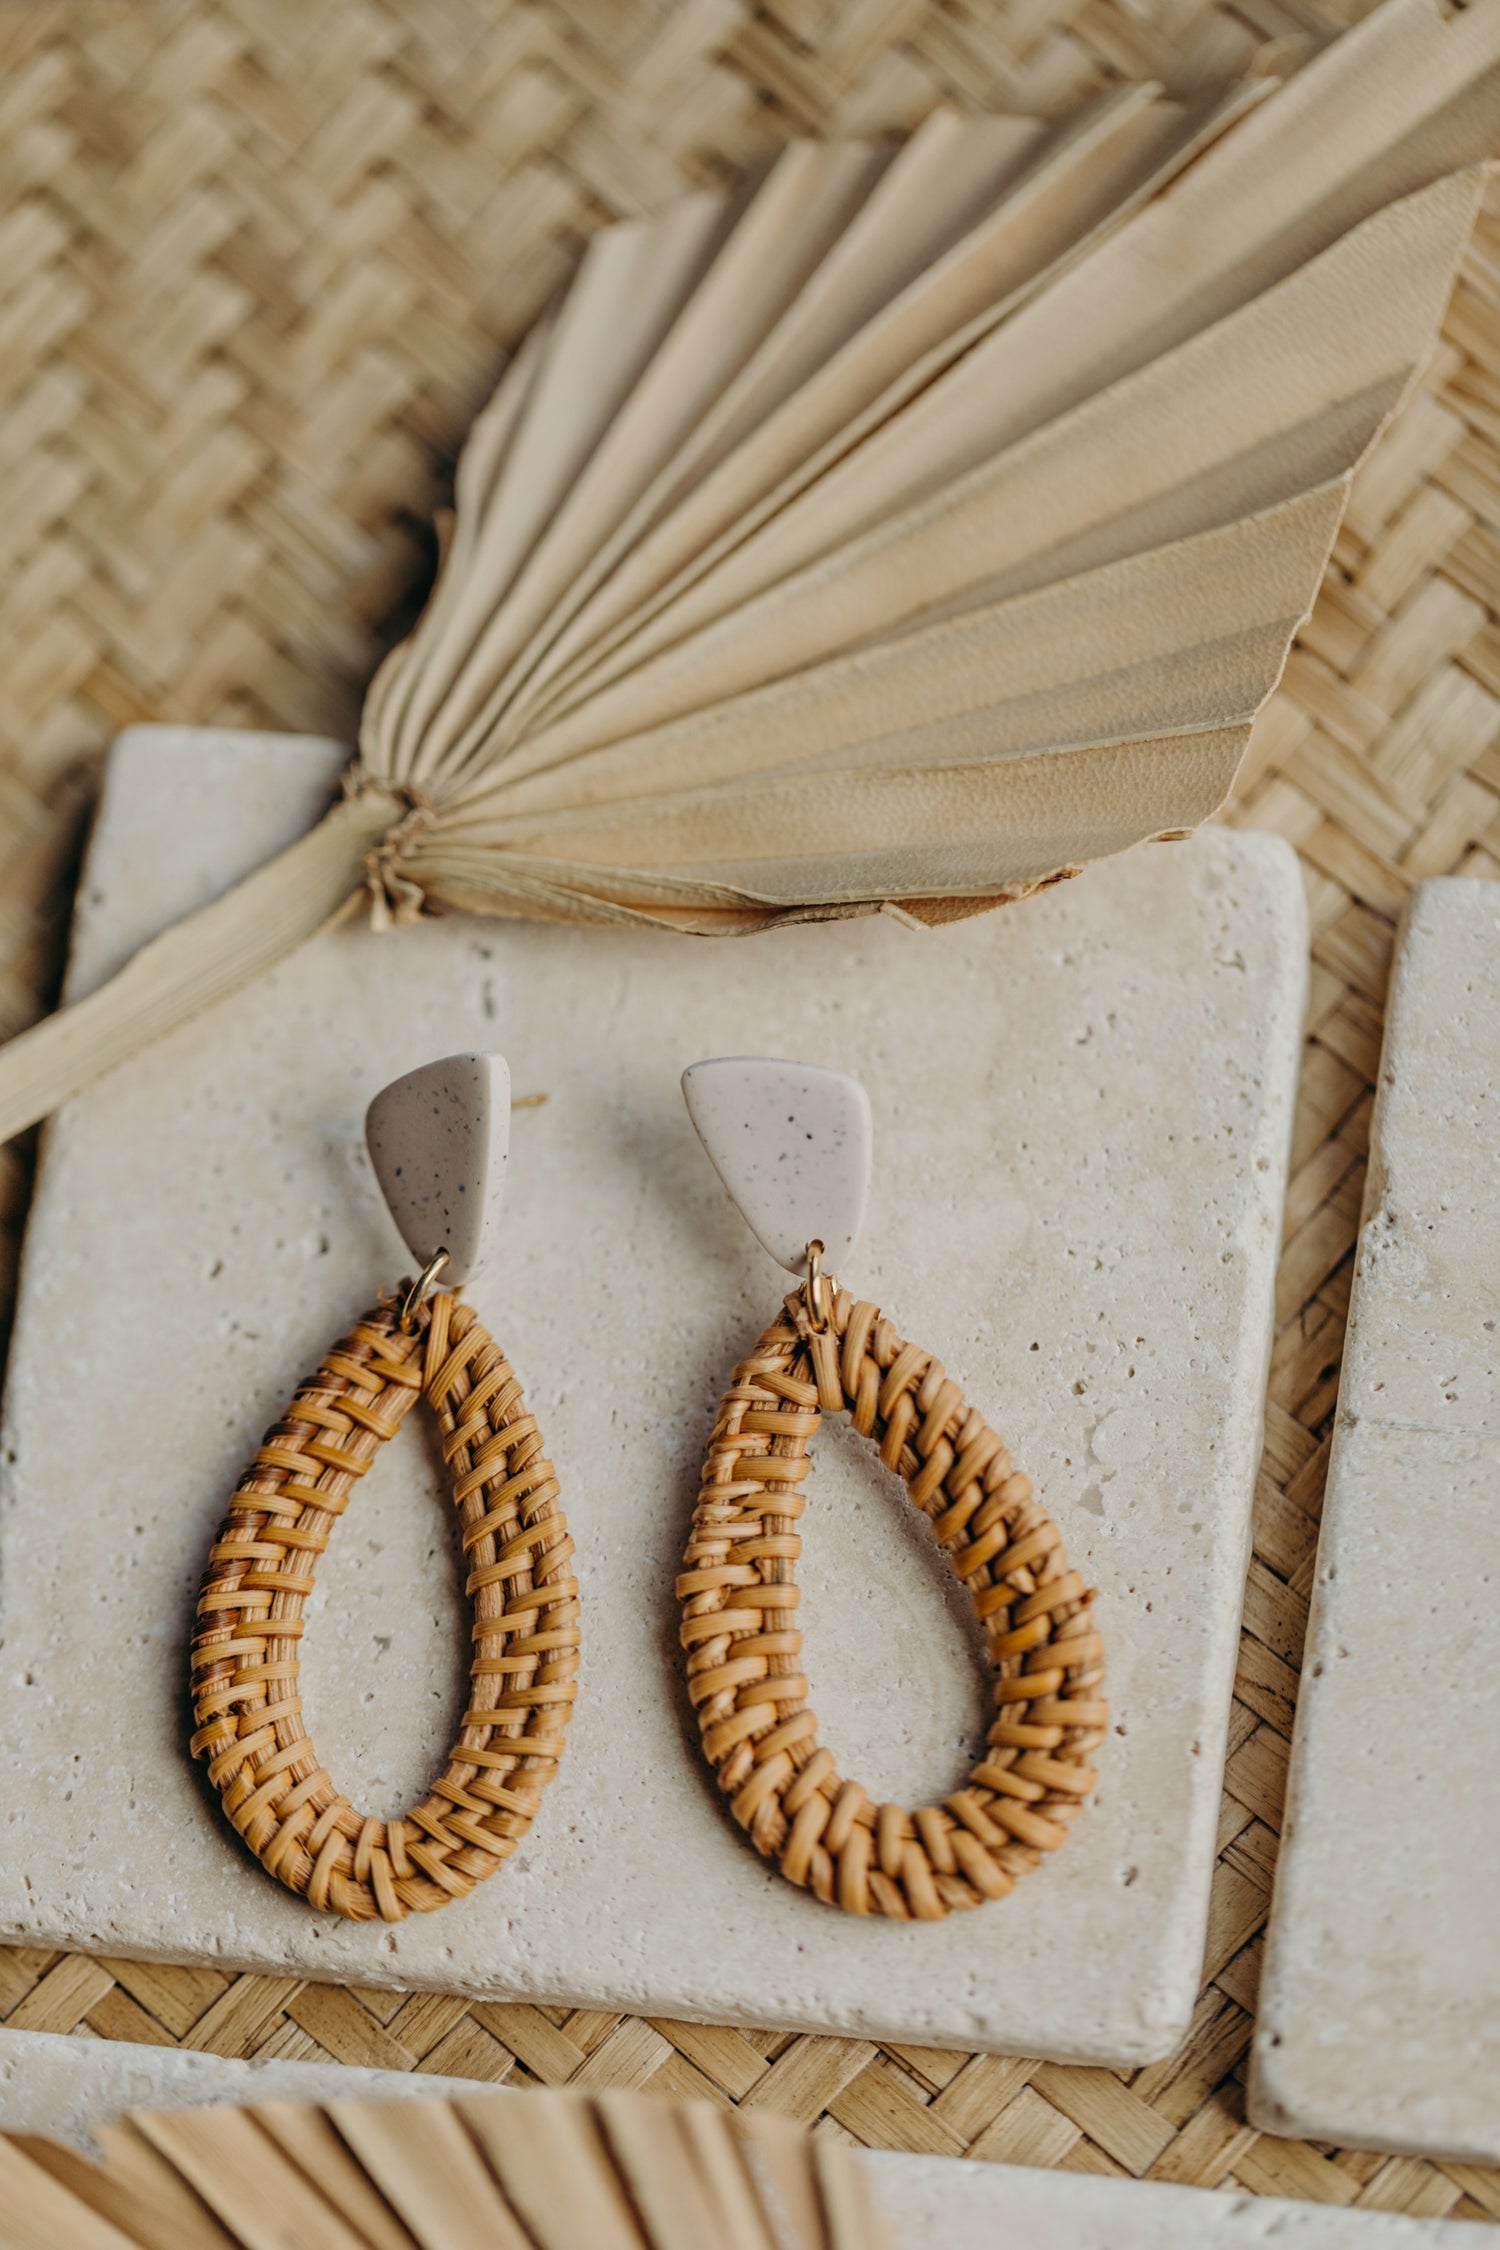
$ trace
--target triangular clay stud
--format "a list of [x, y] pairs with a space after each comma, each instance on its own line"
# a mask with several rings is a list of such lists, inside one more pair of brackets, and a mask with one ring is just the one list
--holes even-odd
[[498, 1054], [470, 1053], [441, 1058], [385, 1086], [369, 1106], [365, 1131], [373, 1167], [397, 1228], [414, 1258], [424, 1265], [442, 1248], [449, 1254], [440, 1277], [441, 1286], [463, 1283], [479, 1270], [489, 1252], [503, 1196], [510, 1120], [510, 1076], [506, 1060]]
[[772, 1059], [723, 1058], [698, 1062], [683, 1072], [682, 1087], [691, 1121], [728, 1194], [763, 1247], [790, 1273], [805, 1273], [809, 1243], [821, 1242], [827, 1270], [834, 1272], [861, 1230], [871, 1171], [872, 1123], [868, 1094], [854, 1078], [820, 1067]]

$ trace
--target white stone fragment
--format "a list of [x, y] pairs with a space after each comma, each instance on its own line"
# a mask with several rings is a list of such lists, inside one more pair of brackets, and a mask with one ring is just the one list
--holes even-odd
[[[388, 936], [343, 925], [66, 1106], [48, 1130], [29, 1230], [0, 1459], [0, 1931], [22, 1941], [383, 1987], [440, 1989], [1126, 2065], [1164, 2055], [1188, 2024], [1202, 1967], [1306, 974], [1302, 886], [1288, 846], [1222, 829], [1105, 864], [1014, 909], [919, 934], [882, 915], [705, 945], [639, 932], [447, 917]], [[1112, 1717], [1097, 1792], [1063, 1850], [1005, 1900], [940, 1925], [874, 1923], [831, 1911], [766, 1868], [725, 1815], [689, 1727], [672, 1592], [715, 1398], [777, 1304], [780, 1282], [704, 1163], [678, 1090], [684, 1065], [723, 1046], [726, 1023], [751, 1050], [811, 1053], [869, 1086], [882, 1141], [855, 1278], [909, 1338], [936, 1352], [1035, 1481], [1098, 1605]], [[561, 1479], [583, 1596], [584, 1664], [566, 1758], [519, 1853], [462, 1904], [388, 1928], [320, 1917], [269, 1879], [231, 1831], [185, 1749], [186, 1646], [206, 1553], [243, 1465], [301, 1377], [392, 1280], [390, 1226], [357, 1129], [361, 1098], [436, 1053], [503, 1048], [517, 1077], [514, 1129], [527, 1185], [469, 1299], [518, 1371]], [[965, 1610], [894, 1478], [832, 1416], [817, 1444], [800, 1567], [806, 1667], [823, 1738], [876, 1799], [939, 1800], [960, 1783], [983, 1735], [987, 1696]], [[322, 1558], [302, 1652], [304, 1712], [329, 1772], [362, 1811], [392, 1816], [419, 1799], [450, 1749], [471, 1647], [447, 1483], [421, 1407], [361, 1484]], [[330, 742], [168, 729], [132, 731], [114, 750], [80, 908], [71, 983], [81, 993], [163, 923], [299, 835], [331, 796], [343, 752]]]
[[868, 2152], [864, 2157], [877, 2201], [898, 2246], [932, 2244], [935, 2250], [1114, 2250], [1462, 2250], [1474, 2239], [1466, 2223], [1097, 2175], [889, 2152]]
[[862, 1226], [871, 1175], [872, 1123], [869, 1096], [859, 1081], [834, 1070], [794, 1062], [753, 1058], [719, 1058], [692, 1064], [682, 1075], [682, 1088], [692, 1123], [725, 1189], [761, 1245], [789, 1272], [805, 1273], [809, 1245], [816, 1239], [823, 1245], [825, 1271], [839, 1274]]
[[490, 2090], [479, 2082], [419, 2073], [280, 2059], [231, 2060], [213, 2054], [152, 2045], [0, 2028], [0, 2132], [48, 2135], [87, 2151], [93, 2135], [128, 2113], [222, 2104], [245, 2105], [268, 2101], [326, 2102], [331, 2100], [442, 2097]]
[[448, 1254], [439, 1285], [463, 1285], [479, 1271], [492, 1247], [504, 1191], [510, 1124], [510, 1074], [504, 1057], [493, 1053], [462, 1053], [428, 1063], [387, 1085], [370, 1103], [366, 1118], [366, 1137], [372, 1165], [399, 1233], [421, 1268], [443, 1247]]
[[1252, 2116], [1265, 2131], [1483, 2164], [1500, 2163], [1500, 1067], [1500, 884], [1450, 879], [1425, 884], [1415, 893], [1393, 976], [1372, 1139], [1371, 1163], [1319, 1547], [1253, 2062]]

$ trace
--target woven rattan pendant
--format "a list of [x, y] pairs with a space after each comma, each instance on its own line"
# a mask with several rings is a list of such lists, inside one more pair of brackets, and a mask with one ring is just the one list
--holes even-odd
[[[303, 1383], [242, 1477], [209, 1557], [192, 1648], [193, 1754], [204, 1759], [230, 1819], [267, 1871], [318, 1909], [392, 1923], [464, 1896], [517, 1849], [561, 1756], [577, 1666], [578, 1607], [570, 1541], [553, 1470], [509, 1364], [467, 1304], [436, 1280], [466, 1282], [484, 1261], [497, 1216], [508, 1140], [509, 1074], [499, 1056], [459, 1055], [429, 1065], [388, 1086], [369, 1108], [367, 1135], [374, 1169], [420, 1274], [381, 1298]], [[447, 1766], [422, 1802], [398, 1820], [362, 1817], [326, 1773], [302, 1722], [298, 1651], [316, 1560], [365, 1473], [421, 1396], [435, 1412], [460, 1520], [474, 1637], [469, 1704]]]
[[[1086, 1587], [1067, 1563], [1059, 1533], [1005, 1447], [930, 1353], [904, 1341], [873, 1304], [855, 1300], [823, 1271], [823, 1256], [848, 1252], [860, 1227], [870, 1164], [870, 1109], [863, 1087], [834, 1072], [769, 1060], [727, 1059], [693, 1065], [682, 1081], [690, 1115], [723, 1183], [763, 1246], [804, 1281], [738, 1367], [717, 1411], [678, 1591], [688, 1680], [704, 1747], [740, 1825], [791, 1881], [854, 1913], [934, 1920], [1003, 1894], [1061, 1842], [1095, 1779], [1090, 1760], [1103, 1738], [1102, 1657]], [[842, 1409], [904, 1481], [985, 1624], [994, 1671], [994, 1716], [983, 1756], [960, 1791], [915, 1811], [873, 1802], [819, 1743], [800, 1662], [795, 1573], [810, 1444], [823, 1412]]]

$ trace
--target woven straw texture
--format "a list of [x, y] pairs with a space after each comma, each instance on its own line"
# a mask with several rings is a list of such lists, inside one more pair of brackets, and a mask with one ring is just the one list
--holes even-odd
[[[195, 1756], [205, 1759], [228, 1816], [267, 1871], [315, 1907], [359, 1920], [399, 1921], [464, 1897], [517, 1849], [561, 1756], [579, 1666], [578, 1586], [556, 1477], [513, 1371], [469, 1307], [445, 1292], [401, 1323], [398, 1298], [378, 1305], [325, 1358], [263, 1441], [239, 1486], [209, 1557], [192, 1648]], [[301, 1720], [298, 1647], [317, 1560], [362, 1477], [420, 1396], [433, 1405], [457, 1511], [474, 1620], [470, 1705], [460, 1720], [461, 1739], [427, 1797], [401, 1819], [361, 1818], [324, 1771]]]
[[[999, 1897], [1060, 1844], [1096, 1777], [1088, 1758], [1104, 1739], [1103, 1657], [1082, 1578], [1068, 1569], [1059, 1533], [1005, 1447], [932, 1355], [902, 1340], [877, 1307], [838, 1291], [825, 1311], [797, 1292], [736, 1371], [718, 1410], [678, 1588], [688, 1684], [703, 1742], [735, 1817], [790, 1881], [853, 1913], [936, 1920]], [[981, 1757], [961, 1791], [911, 1814], [895, 1804], [875, 1805], [857, 1781], [844, 1781], [818, 1735], [801, 1671], [795, 1567], [818, 1409], [849, 1411], [853, 1427], [904, 1480], [983, 1622], [995, 1671], [995, 1716]]]
[[[496, 7], [478, 0], [359, 0], [325, 11], [282, 0], [97, 0], [0, 12], [0, 382], [0, 630], [0, 1032], [28, 1023], [54, 993], [72, 869], [98, 748], [137, 718], [352, 732], [362, 687], [432, 565], [427, 525], [466, 422], [589, 226], [751, 161], [790, 130], [851, 132], [913, 122], [939, 99], [1055, 113], [1108, 78], [1157, 76], [1177, 91], [1240, 71], [1260, 48], [1337, 31], [1362, 0], [1162, 0], [1148, 9], [1099, 0], [626, 0]], [[1204, 1989], [1190, 2038], [1171, 2060], [1131, 2074], [335, 1987], [0, 1950], [0, 2016], [19, 2027], [584, 2087], [641, 2086], [771, 2109], [875, 2145], [1102, 2170], [1412, 2212], [1500, 2219], [1500, 2175], [1259, 2137], [1244, 2121], [1241, 2082], [1277, 1836], [1395, 918], [1414, 879], [1500, 872], [1500, 224], [1486, 218], [1467, 260], [1438, 367], [1361, 476], [1320, 605], [1252, 745], [1231, 818], [1288, 836], [1303, 856], [1314, 930], [1312, 1007], [1289, 1194], [1279, 1313]], [[12, 1260], [26, 1211], [28, 1148], [0, 1151], [5, 1240]]]

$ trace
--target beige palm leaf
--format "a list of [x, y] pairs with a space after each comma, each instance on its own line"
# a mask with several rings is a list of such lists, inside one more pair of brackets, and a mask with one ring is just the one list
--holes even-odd
[[725, 2112], [709, 2105], [616, 2091], [593, 2097], [538, 2091], [439, 2099], [200, 2108], [134, 2116], [97, 2133], [97, 2160], [35, 2136], [0, 2136], [0, 2244], [9, 2250], [261, 2250], [296, 2244], [308, 2250], [879, 2250], [887, 2238], [853, 2150], [762, 2112]]
[[1393, 0], [1282, 83], [1250, 80], [1195, 106], [1135, 86], [1106, 95], [1060, 125], [938, 112], [901, 147], [795, 144], [743, 198], [707, 192], [597, 235], [564, 299], [513, 359], [461, 459], [450, 551], [425, 614], [373, 683], [345, 797], [302, 844], [138, 956], [111, 985], [0, 1053], [0, 1133], [13, 1132], [148, 1038], [256, 973], [366, 894], [386, 922], [424, 907], [718, 933], [886, 908], [921, 924], [1011, 901], [1097, 857], [1194, 827], [1218, 807], [1320, 581], [1353, 474], [1429, 358], [1500, 132], [1500, 0], [1444, 16], [1430, 0]]

